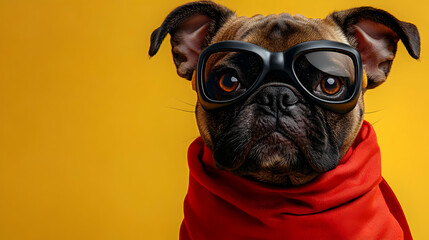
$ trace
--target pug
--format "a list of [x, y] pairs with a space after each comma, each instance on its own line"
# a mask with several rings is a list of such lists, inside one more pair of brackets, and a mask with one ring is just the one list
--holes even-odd
[[[210, 1], [201, 1], [186, 4], [177, 8], [168, 15], [162, 25], [152, 33], [149, 55], [154, 57], [167, 34], [171, 35], [172, 56], [179, 76], [191, 81], [198, 95], [195, 112], [202, 143], [212, 157], [214, 169], [255, 184], [284, 189], [294, 189], [313, 184], [337, 168], [357, 141], [364, 125], [364, 94], [367, 90], [374, 89], [385, 81], [390, 71], [397, 49], [397, 44], [400, 39], [411, 57], [418, 59], [420, 54], [420, 36], [415, 25], [399, 20], [386, 11], [369, 7], [363, 7], [334, 12], [322, 20], [284, 13], [265, 16], [240, 17], [228, 8]], [[240, 194], [240, 185], [233, 194]], [[192, 236], [187, 226], [187, 236]]]

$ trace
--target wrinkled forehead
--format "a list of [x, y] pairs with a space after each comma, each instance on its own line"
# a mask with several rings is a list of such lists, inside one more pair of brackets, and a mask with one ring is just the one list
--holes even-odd
[[261, 15], [257, 15], [250, 18], [246, 17], [239, 17], [231, 18], [220, 30], [216, 36], [212, 39], [212, 43], [228, 40], [238, 40], [253, 43], [272, 51], [283, 51], [299, 43], [308, 41], [319, 40], [329, 40], [341, 42], [349, 44], [339, 27], [334, 23], [326, 19], [313, 19], [307, 18], [301, 15], [292, 15], [285, 13], [281, 14], [271, 15], [265, 16]]

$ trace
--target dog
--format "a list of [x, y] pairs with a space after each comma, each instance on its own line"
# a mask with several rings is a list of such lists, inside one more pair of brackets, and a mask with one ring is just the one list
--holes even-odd
[[265, 16], [240, 17], [228, 8], [210, 1], [199, 1], [182, 5], [170, 13], [160, 27], [152, 33], [149, 55], [154, 57], [167, 34], [171, 35], [172, 56], [179, 76], [191, 81], [198, 95], [195, 112], [200, 136], [189, 148], [190, 183], [185, 203], [185, 216], [180, 233], [180, 239], [411, 239], [411, 234], [401, 209], [393, 193], [380, 174], [379, 151], [373, 129], [364, 119], [364, 93], [382, 84], [388, 76], [396, 53], [398, 40], [402, 41], [411, 57], [418, 59], [420, 54], [420, 39], [418, 29], [412, 24], [398, 20], [388, 12], [370, 7], [363, 7], [334, 12], [324, 19], [313, 19], [285, 13]]

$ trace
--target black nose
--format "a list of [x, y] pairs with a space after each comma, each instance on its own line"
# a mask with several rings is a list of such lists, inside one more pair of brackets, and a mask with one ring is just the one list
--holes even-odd
[[276, 115], [279, 111], [283, 112], [287, 111], [290, 106], [294, 105], [298, 102], [298, 98], [295, 94], [289, 87], [283, 85], [275, 86], [268, 86], [260, 90], [258, 94], [255, 96], [256, 102], [267, 114]]

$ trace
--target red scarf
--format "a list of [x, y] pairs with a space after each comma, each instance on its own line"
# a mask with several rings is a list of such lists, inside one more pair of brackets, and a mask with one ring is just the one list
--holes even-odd
[[373, 127], [365, 121], [353, 145], [335, 169], [321, 175], [313, 181], [302, 186], [289, 188], [282, 188], [265, 185], [236, 176], [226, 171], [219, 170], [215, 167], [211, 151], [206, 147], [201, 138], [197, 138], [191, 145], [188, 152], [188, 158], [190, 173], [189, 189], [184, 204], [184, 218], [180, 232], [180, 239], [212, 240], [267, 239], [271, 240], [282, 239], [403, 239], [412, 239], [406, 220], [398, 201], [388, 185], [381, 176], [380, 152]]

